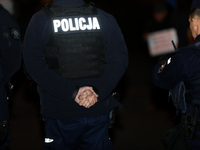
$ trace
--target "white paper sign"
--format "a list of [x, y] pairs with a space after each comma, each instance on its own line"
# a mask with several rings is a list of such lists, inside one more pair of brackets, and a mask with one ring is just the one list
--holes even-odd
[[147, 40], [148, 43], [149, 53], [152, 57], [165, 54], [168, 53], [175, 52], [175, 50], [173, 46], [172, 41], [173, 40], [177, 48], [178, 42], [178, 38], [176, 29], [172, 28], [168, 29], [167, 29], [150, 33]]

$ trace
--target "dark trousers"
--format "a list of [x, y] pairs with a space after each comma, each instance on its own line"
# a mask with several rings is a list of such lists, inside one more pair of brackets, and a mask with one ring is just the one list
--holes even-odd
[[194, 140], [189, 140], [188, 138], [188, 143], [191, 150], [200, 150], [200, 131], [197, 131], [196, 136]]
[[45, 124], [45, 128], [46, 136], [44, 145], [45, 149], [46, 150], [112, 150], [112, 144], [110, 140], [108, 135], [109, 119], [109, 115], [104, 115], [96, 117], [91, 117], [72, 119], [67, 119], [63, 120], [53, 119], [46, 118]]
[[4, 141], [3, 145], [0, 145], [0, 150], [7, 150], [9, 148], [10, 140], [10, 135], [8, 133], [8, 135], [5, 142]]

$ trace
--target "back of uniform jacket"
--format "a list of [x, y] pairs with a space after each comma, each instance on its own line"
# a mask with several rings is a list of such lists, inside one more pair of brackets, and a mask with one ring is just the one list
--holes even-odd
[[[126, 70], [128, 63], [128, 57], [127, 48], [125, 43], [124, 38], [118, 25], [116, 21], [113, 16], [107, 13], [100, 9], [97, 9], [97, 13], [101, 22], [101, 31], [106, 44], [105, 45], [105, 61], [106, 65], [101, 75], [97, 77], [91, 77], [75, 79], [67, 79], [61, 76], [56, 73], [51, 69], [46, 61], [46, 53], [45, 49], [49, 40], [50, 36], [48, 19], [43, 11], [39, 11], [38, 13], [34, 14], [31, 20], [27, 29], [24, 41], [24, 50], [23, 48], [24, 61], [28, 72], [33, 79], [38, 85], [38, 91], [40, 95], [41, 105], [41, 114], [47, 117], [61, 119], [71, 118], [78, 117], [85, 117], [101, 115], [105, 114], [109, 112], [115, 107], [120, 105], [119, 102], [115, 101], [111, 94]], [[81, 107], [71, 98], [75, 89], [78, 87], [82, 87], [84, 86], [90, 86], [96, 88], [99, 96], [98, 101], [95, 105], [88, 109]], [[78, 7], [84, 5], [84, 2], [81, 0], [55, 0], [54, 5], [62, 6], [67, 7]]]

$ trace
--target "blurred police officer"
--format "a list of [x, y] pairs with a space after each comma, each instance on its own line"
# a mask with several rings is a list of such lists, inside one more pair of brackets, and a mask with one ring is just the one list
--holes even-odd
[[4, 143], [5, 143], [8, 131], [8, 127], [9, 111], [8, 105], [9, 101], [8, 100], [10, 92], [11, 92], [12, 86], [10, 81], [15, 72], [20, 68], [21, 64], [21, 42], [19, 29], [18, 25], [16, 21], [2, 5], [0, 3], [0, 146], [1, 144], [0, 149], [4, 149]]
[[[174, 102], [176, 108], [183, 113], [181, 127], [184, 127], [184, 133], [187, 138], [186, 144], [187, 142], [191, 150], [196, 149], [194, 150], [200, 149], [200, 143], [199, 145], [200, 137], [200, 121], [199, 123], [200, 115], [199, 107], [200, 105], [200, 47], [200, 0], [194, 0], [192, 4], [190, 13], [189, 17], [190, 27], [192, 35], [196, 42], [190, 44], [188, 47], [181, 48], [177, 50], [176, 54], [161, 64], [161, 63], [156, 66], [155, 67], [153, 74], [154, 83], [159, 87], [167, 89], [170, 89], [170, 93]], [[183, 145], [186, 143], [182, 143], [178, 148], [181, 149], [181, 145]]]
[[41, 113], [45, 118], [45, 130], [46, 134], [45, 143], [45, 149], [74, 149], [97, 150], [110, 150], [112, 146], [108, 136], [109, 116], [109, 112], [114, 108], [121, 105], [112, 96], [111, 94], [126, 70], [128, 63], [127, 50], [123, 36], [113, 16], [100, 9], [96, 8], [92, 5], [85, 4], [83, 0], [54, 0], [53, 6], [47, 6], [33, 16], [27, 29], [24, 41], [24, 61], [28, 72], [32, 78], [38, 85], [38, 91], [40, 95], [41, 107]]

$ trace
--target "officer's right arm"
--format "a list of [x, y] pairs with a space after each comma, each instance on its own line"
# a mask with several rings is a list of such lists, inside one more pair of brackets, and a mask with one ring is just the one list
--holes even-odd
[[76, 87], [75, 83], [73, 83], [58, 75], [48, 68], [48, 65], [45, 60], [46, 56], [45, 51], [45, 47], [48, 41], [49, 37], [49, 32], [48, 23], [46, 17], [44, 13], [40, 11], [41, 12], [39, 12], [33, 16], [30, 22], [25, 35], [24, 42], [23, 55], [24, 61], [27, 71], [34, 81], [41, 87], [47, 91], [47, 92], [60, 99], [69, 102], [75, 102], [73, 101], [72, 101], [71, 97]]

